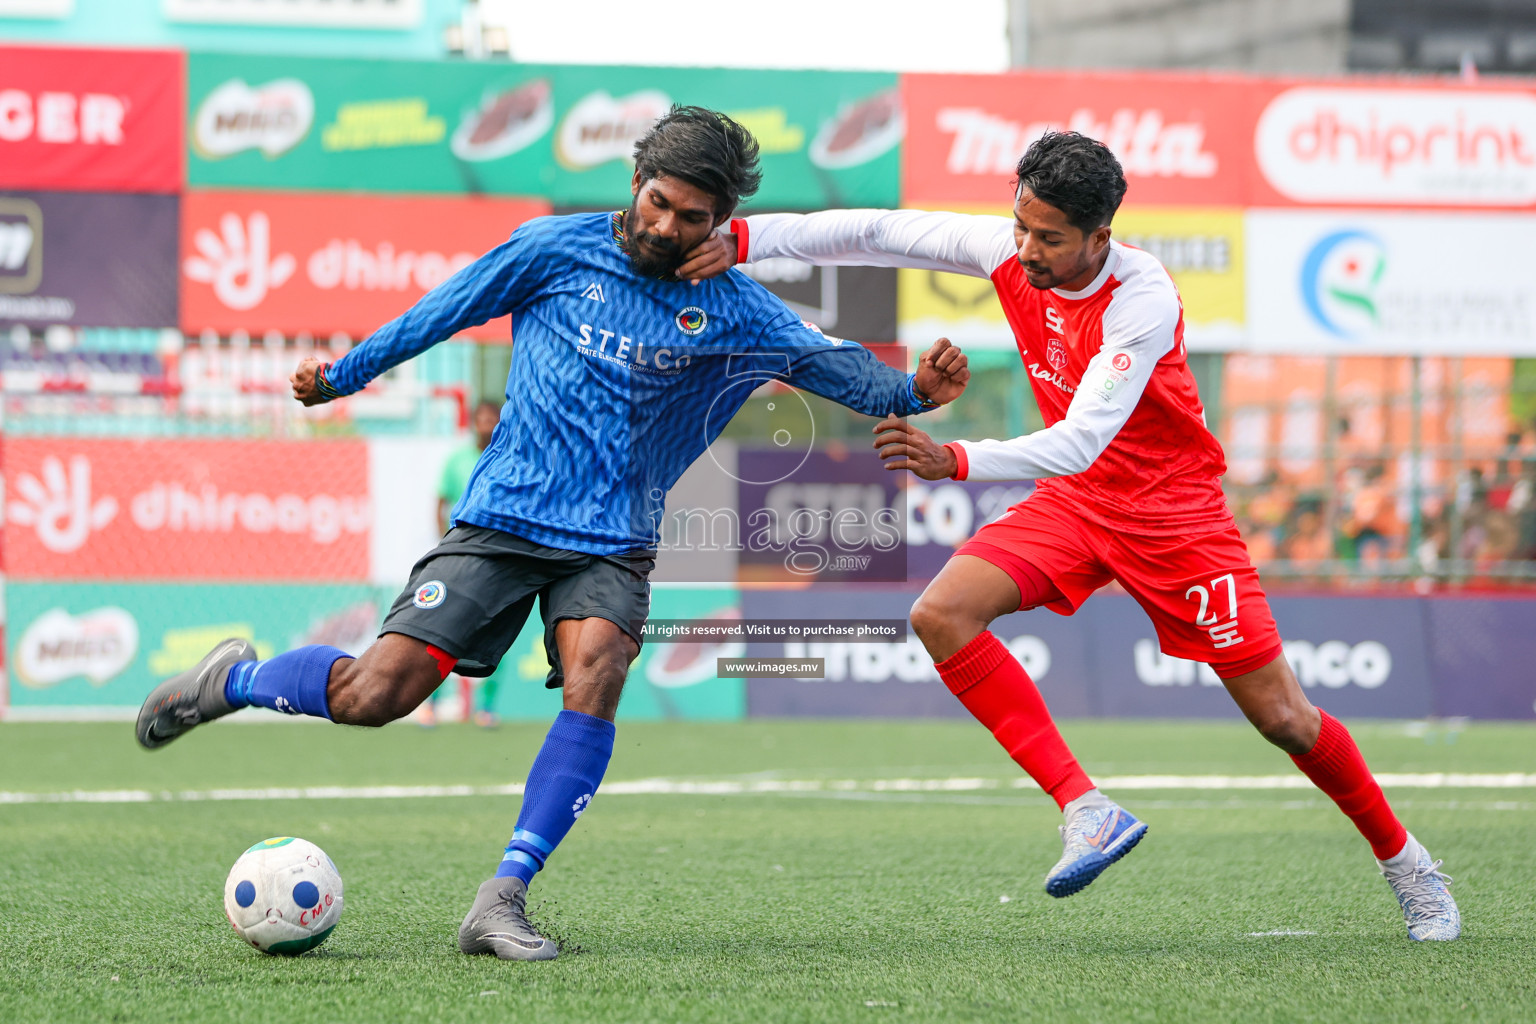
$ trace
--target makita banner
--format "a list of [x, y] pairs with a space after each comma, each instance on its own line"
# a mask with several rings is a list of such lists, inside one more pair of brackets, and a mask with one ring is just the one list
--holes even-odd
[[1028, 145], [1048, 130], [1074, 130], [1106, 142], [1122, 163], [1128, 183], [1127, 204], [1245, 205], [1253, 163], [1252, 132], [1259, 95], [1259, 80], [1195, 75], [1033, 72], [1000, 75], [905, 75], [902, 88], [908, 120], [902, 191], [906, 203], [1007, 203], [1015, 167]]
[[14, 323], [44, 326], [58, 324], [88, 327], [166, 328], [177, 325], [177, 257], [179, 205], [176, 196], [71, 192], [0, 192], [0, 325]]
[[1002, 75], [906, 75], [902, 87], [909, 125], [902, 188], [904, 203], [1005, 203], [1015, 165], [1030, 143], [1048, 130], [1074, 130], [1102, 141], [1115, 152], [1126, 172], [1128, 205], [1269, 206], [1356, 206], [1380, 208], [1529, 209], [1536, 205], [1536, 88], [1518, 81], [1491, 83], [1371, 80], [1305, 82], [1225, 75], [1142, 72], [1019, 72]]
[[[345, 333], [361, 338], [401, 314], [428, 291], [506, 239], [524, 221], [549, 212], [548, 204], [532, 200], [455, 197], [414, 197], [214, 191], [190, 193], [183, 197], [181, 250], [182, 328], [190, 333], [213, 331]], [[510, 326], [504, 317], [464, 333], [487, 340], [510, 340]]]
[[169, 51], [0, 46], [0, 188], [82, 190], [172, 193], [181, 188], [185, 55]]
[[91, 440], [59, 437], [7, 438], [2, 447], [6, 499], [4, 541], [6, 575], [12, 580], [242, 580], [363, 582], [368, 580], [372, 515], [367, 445], [358, 439], [315, 442], [236, 440]]

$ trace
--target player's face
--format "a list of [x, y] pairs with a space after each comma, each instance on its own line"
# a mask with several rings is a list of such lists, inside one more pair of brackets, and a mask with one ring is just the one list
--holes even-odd
[[499, 415], [497, 411], [487, 406], [481, 406], [475, 411], [473, 423], [479, 449], [483, 451], [489, 444], [499, 420]]
[[1111, 232], [1108, 225], [1086, 233], [1072, 224], [1063, 211], [1037, 198], [1025, 187], [1020, 192], [1014, 210], [1014, 234], [1020, 263], [1023, 267], [1029, 284], [1036, 289], [1060, 288], [1070, 291], [1078, 290], [1089, 285], [1102, 267]]
[[716, 217], [714, 197], [694, 185], [673, 177], [662, 176], [642, 181], [637, 170], [632, 183], [634, 198], [626, 226], [626, 249], [637, 273], [668, 280], [675, 279], [675, 270], [683, 263], [685, 254], [703, 241], [726, 217]]

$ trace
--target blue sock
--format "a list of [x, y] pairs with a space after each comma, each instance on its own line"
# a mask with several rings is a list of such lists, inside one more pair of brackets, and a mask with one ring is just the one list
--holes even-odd
[[230, 669], [225, 686], [225, 697], [234, 708], [260, 706], [290, 714], [301, 714], [331, 719], [326, 693], [331, 669], [337, 660], [351, 656], [335, 647], [315, 645], [296, 649], [265, 661], [240, 662]]
[[512, 839], [495, 877], [516, 876], [528, 884], [589, 804], [603, 777], [612, 753], [615, 727], [608, 721], [578, 712], [563, 709], [552, 725], [530, 771]]

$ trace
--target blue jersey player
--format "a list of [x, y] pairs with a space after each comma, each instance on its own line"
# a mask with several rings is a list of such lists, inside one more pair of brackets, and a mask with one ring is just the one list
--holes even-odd
[[381, 373], [466, 328], [511, 313], [516, 343], [500, 421], [451, 516], [452, 527], [441, 543], [418, 562], [369, 649], [356, 658], [330, 646], [307, 646], [261, 662], [247, 641], [231, 639], [149, 694], [136, 723], [137, 741], [158, 748], [199, 724], [251, 705], [357, 725], [380, 726], [411, 713], [452, 670], [469, 676], [492, 673], [539, 599], [552, 686], [562, 686], [564, 704], [530, 770], [515, 831], [494, 877], [482, 884], [458, 935], [462, 951], [522, 960], [553, 958], [557, 947], [528, 924], [524, 909], [527, 886], [596, 792], [613, 750], [615, 714], [628, 667], [639, 652], [664, 495], [754, 390], [739, 386], [742, 374], [770, 374], [871, 416], [914, 414], [958, 398], [970, 376], [963, 353], [942, 339], [923, 356], [916, 375], [896, 371], [856, 344], [825, 338], [757, 284], [736, 271], [704, 282], [679, 281], [674, 273], [685, 257], [758, 188], [757, 144], [731, 119], [700, 108], [680, 106], [661, 119], [637, 145], [629, 211], [535, 219], [333, 364], [306, 360], [291, 378], [296, 399], [310, 406], [359, 391]]

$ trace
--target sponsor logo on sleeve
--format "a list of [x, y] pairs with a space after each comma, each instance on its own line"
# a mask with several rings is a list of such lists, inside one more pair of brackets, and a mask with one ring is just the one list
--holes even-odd
[[446, 596], [446, 588], [442, 581], [434, 580], [425, 583], [417, 588], [412, 601], [413, 605], [419, 609], [428, 610], [438, 607], [442, 604]]

